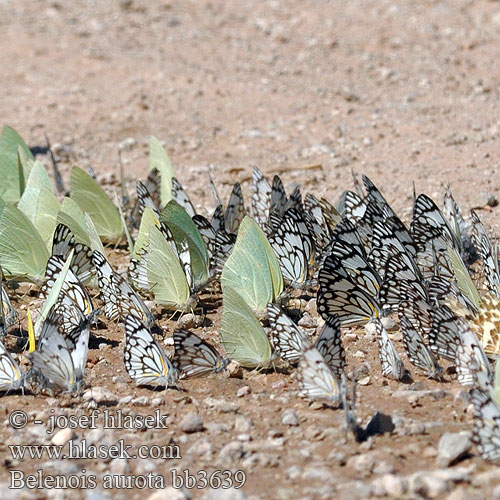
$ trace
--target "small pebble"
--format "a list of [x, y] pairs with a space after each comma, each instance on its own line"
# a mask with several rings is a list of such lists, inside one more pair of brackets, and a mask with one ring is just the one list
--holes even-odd
[[179, 425], [179, 427], [183, 432], [188, 433], [192, 433], [201, 431], [204, 429], [203, 420], [201, 416], [197, 413], [193, 412], [189, 412], [188, 414], [184, 416]]

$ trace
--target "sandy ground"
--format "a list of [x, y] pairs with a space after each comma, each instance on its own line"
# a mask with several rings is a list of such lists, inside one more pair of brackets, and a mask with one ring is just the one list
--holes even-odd
[[[113, 185], [119, 175], [118, 150], [121, 145], [131, 195], [137, 178], [145, 177], [148, 167], [148, 143], [151, 133], [164, 141], [179, 177], [202, 213], [216, 204], [206, 183], [209, 167], [226, 197], [233, 182], [241, 181], [246, 195], [250, 193], [251, 166], [258, 165], [268, 176], [279, 172], [288, 190], [301, 183], [305, 190], [335, 201], [343, 190], [352, 187], [351, 170], [369, 175], [405, 221], [410, 216], [413, 187], [441, 202], [447, 182], [462, 208], [484, 207], [490, 195], [499, 196], [500, 176], [498, 165], [500, 125], [498, 39], [500, 32], [500, 2], [490, 1], [360, 1], [168, 1], [52, 2], [0, 0], [0, 17], [2, 82], [0, 88], [1, 123], [15, 127], [32, 147], [45, 147], [44, 133], [51, 139], [67, 182], [72, 164], [93, 168], [101, 182]], [[408, 475], [418, 470], [436, 469], [436, 448], [443, 431], [471, 430], [471, 417], [456, 381], [440, 384], [426, 380], [413, 370], [418, 389], [442, 390], [419, 399], [393, 396], [408, 387], [381, 379], [376, 344], [359, 335], [345, 343], [350, 367], [369, 366], [370, 384], [359, 389], [357, 413], [365, 422], [377, 410], [399, 417], [400, 429], [361, 446], [343, 434], [343, 411], [317, 408], [296, 397], [294, 378], [285, 373], [244, 374], [244, 379], [205, 379], [185, 383], [186, 393], [156, 393], [133, 386], [122, 365], [122, 327], [102, 323], [91, 350], [89, 384], [110, 390], [116, 397], [110, 408], [151, 415], [156, 407], [169, 416], [169, 431], [109, 431], [95, 441], [180, 444], [182, 459], [175, 461], [65, 461], [13, 461], [6, 444], [51, 441], [37, 426], [14, 432], [7, 424], [1, 429], [0, 477], [7, 486], [11, 468], [34, 472], [40, 466], [68, 475], [86, 468], [98, 474], [146, 474], [151, 470], [170, 479], [170, 467], [192, 470], [242, 469], [248, 474], [246, 486], [226, 498], [369, 498], [375, 494], [374, 483], [385, 474]], [[500, 470], [482, 461], [474, 451], [456, 467], [462, 473], [459, 480], [446, 480], [436, 491], [414, 488], [409, 497], [491, 498], [500, 480]], [[8, 395], [0, 401], [2, 416], [19, 408], [45, 419], [60, 402], [43, 397]], [[49, 490], [23, 492], [31, 498], [99, 498], [91, 488], [78, 493]], [[190, 411], [200, 413], [206, 430], [188, 435], [179, 424]], [[221, 308], [208, 314], [207, 326], [194, 331], [216, 340]], [[153, 491], [126, 490], [99, 492], [111, 498], [147, 498]], [[489, 229], [500, 233], [498, 207], [479, 212]], [[90, 412], [81, 401], [68, 399], [62, 412]], [[179, 495], [223, 499], [219, 491], [193, 490]], [[290, 427], [281, 421], [285, 409], [296, 411], [299, 425]], [[171, 332], [176, 322], [163, 316], [160, 324]], [[126, 264], [125, 255], [111, 253], [114, 264]], [[135, 403], [121, 399], [127, 396], [148, 398]], [[238, 398], [237, 391], [247, 385], [250, 393]], [[81, 439], [88, 431], [76, 428], [75, 436]], [[17, 305], [31, 301], [28, 296], [16, 299]], [[2, 498], [19, 494], [3, 489]]]

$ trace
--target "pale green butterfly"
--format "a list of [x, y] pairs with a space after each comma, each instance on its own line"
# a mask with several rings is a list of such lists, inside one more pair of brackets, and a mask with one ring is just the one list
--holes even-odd
[[278, 261], [263, 231], [251, 216], [245, 216], [240, 226], [234, 248], [223, 268], [221, 280], [223, 289], [228, 286], [237, 291], [244, 300], [254, 311], [261, 312], [266, 311], [267, 304], [276, 300], [283, 290], [283, 278]]
[[134, 246], [133, 251], [131, 254], [131, 259], [138, 259], [140, 255], [143, 248], [148, 245], [149, 239], [149, 235], [151, 227], [159, 224], [159, 220], [157, 215], [154, 210], [150, 207], [145, 207], [141, 219], [139, 230]]
[[12, 203], [17, 202], [20, 198], [24, 189], [23, 169], [20, 165], [20, 157], [28, 159], [32, 161], [34, 158], [30, 150], [19, 134], [12, 128], [8, 126], [4, 126], [0, 138], [0, 177], [2, 181], [0, 184], [0, 196], [5, 202]]
[[461, 292], [475, 305], [476, 309], [479, 309], [481, 298], [464, 264], [462, 259], [457, 251], [450, 246], [447, 248], [450, 261], [454, 270], [457, 282]]
[[89, 214], [85, 214], [74, 200], [68, 197], [64, 197], [60, 210], [57, 217], [57, 223], [63, 223], [73, 232], [76, 242], [84, 244], [97, 251], [104, 253], [104, 249], [100, 238], [93, 222]]
[[129, 273], [133, 282], [138, 288], [151, 291], [154, 295], [156, 301], [170, 310], [190, 310], [197, 302], [196, 296], [192, 292], [192, 281], [190, 272], [189, 253], [186, 242], [179, 253], [170, 231], [165, 224], [160, 228], [153, 225], [150, 230], [149, 242], [143, 249], [139, 260], [133, 262]]
[[209, 267], [210, 257], [205, 243], [197, 227], [183, 207], [174, 200], [170, 200], [160, 214], [160, 221], [166, 223], [171, 231], [178, 247], [183, 241], [187, 241], [189, 249], [191, 265], [195, 286], [200, 287], [207, 283], [209, 276]]
[[122, 223], [118, 209], [111, 201], [105, 192], [93, 178], [83, 170], [77, 167], [73, 167], [70, 183], [71, 197], [79, 206], [84, 213], [88, 213], [92, 220], [100, 237], [106, 242], [111, 243], [117, 243], [122, 239], [123, 233]]
[[272, 349], [267, 335], [264, 329], [252, 310], [243, 298], [230, 286], [226, 285], [223, 290], [223, 315], [221, 329], [221, 334], [222, 342], [229, 358], [238, 362], [243, 366], [252, 368], [269, 366], [272, 359]]
[[172, 199], [172, 178], [176, 176], [170, 160], [160, 142], [155, 136], [151, 136], [150, 141], [150, 171], [156, 168], [159, 172], [161, 177], [161, 199], [162, 205], [166, 205], [166, 203]]
[[48, 248], [50, 248], [53, 233], [57, 223], [57, 216], [60, 209], [60, 204], [56, 196], [52, 191], [49, 176], [43, 164], [35, 160], [31, 169], [26, 185], [25, 189], [19, 202], [18, 207], [30, 220], [37, 229], [40, 235]]
[[49, 253], [46, 245], [42, 238], [30, 220], [18, 208], [11, 205], [4, 205], [1, 213], [0, 226], [0, 262], [4, 270], [4, 274], [10, 278], [15, 278], [20, 280], [25, 279], [30, 281], [39, 282], [43, 279], [46, 264], [49, 257]]

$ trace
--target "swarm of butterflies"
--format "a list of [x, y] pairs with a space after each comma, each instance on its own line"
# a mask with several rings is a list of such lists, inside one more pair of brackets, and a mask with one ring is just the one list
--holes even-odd
[[[226, 371], [231, 359], [248, 368], [265, 369], [281, 363], [295, 369], [299, 390], [306, 398], [343, 406], [355, 437], [360, 434], [348, 392], [345, 351], [342, 342], [342, 329], [365, 325], [373, 330], [378, 340], [382, 375], [400, 381], [412, 379], [384, 325], [383, 317], [397, 314], [408, 359], [417, 369], [439, 382], [455, 375], [460, 383], [469, 388], [475, 411], [473, 436], [484, 459], [500, 459], [500, 408], [492, 363], [500, 353], [500, 277], [497, 251], [475, 211], [467, 222], [448, 188], [442, 212], [426, 194], [414, 195], [413, 219], [407, 228], [369, 178], [354, 179], [355, 190], [344, 192], [336, 206], [309, 193], [303, 197], [299, 186], [288, 196], [278, 174], [270, 182], [257, 167], [253, 167], [251, 209], [248, 215], [240, 184], [235, 184], [225, 209], [212, 180], [217, 207], [210, 219], [198, 213], [177, 178], [171, 178], [171, 202], [162, 204], [160, 171], [154, 168], [146, 180], [137, 182], [137, 203], [127, 212], [127, 236], [136, 231], [127, 277], [115, 271], [102, 252], [77, 241], [72, 230], [62, 223], [57, 225], [40, 295], [45, 301], [33, 333], [30, 351], [31, 369], [23, 374], [11, 353], [0, 343], [0, 389], [7, 391], [25, 389], [80, 393], [84, 387], [90, 332], [101, 311], [95, 308], [88, 288], [97, 283], [106, 319], [124, 324], [124, 364], [129, 375], [139, 385], [154, 387], [178, 387], [179, 380]], [[208, 299], [222, 287], [223, 309], [220, 337], [229, 358], [224, 358], [211, 344], [188, 330], [176, 330], [173, 335], [175, 349], [172, 358], [167, 356], [153, 333], [156, 319], [142, 298], [151, 295], [160, 306], [172, 312], [206, 311]], [[289, 306], [291, 297], [316, 296], [317, 309], [325, 323], [315, 340], [295, 322], [301, 312]], [[17, 320], [17, 315], [3, 287], [0, 329], [3, 338]], [[470, 276], [481, 275], [481, 294]]]

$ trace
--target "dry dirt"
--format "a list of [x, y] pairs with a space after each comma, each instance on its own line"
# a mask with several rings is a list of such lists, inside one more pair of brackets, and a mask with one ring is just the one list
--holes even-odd
[[[410, 216], [413, 185], [440, 202], [447, 182], [463, 210], [485, 206], [489, 195], [499, 195], [500, 77], [497, 42], [500, 35], [500, 1], [349, 1], [157, 1], [1, 1], [0, 6], [1, 122], [15, 127], [32, 147], [44, 147], [46, 133], [55, 147], [66, 182], [72, 165], [93, 166], [99, 180], [110, 186], [119, 178], [118, 150], [120, 143], [131, 195], [137, 178], [145, 177], [148, 167], [148, 139], [152, 133], [164, 141], [179, 178], [202, 213], [216, 204], [206, 183], [209, 166], [226, 197], [233, 182], [241, 181], [248, 201], [252, 165], [257, 165], [268, 175], [279, 172], [288, 190], [298, 183], [306, 190], [335, 201], [342, 191], [352, 187], [351, 170], [369, 175], [406, 222]], [[6, 490], [12, 468], [32, 472], [42, 466], [47, 474], [75, 474], [83, 468], [96, 474], [163, 474], [170, 485], [170, 469], [209, 470], [230, 468], [245, 470], [248, 480], [240, 492], [226, 492], [228, 498], [370, 498], [376, 493], [372, 483], [390, 471], [399, 476], [436, 468], [437, 442], [444, 431], [471, 430], [471, 418], [457, 382], [431, 382], [411, 368], [418, 389], [443, 389], [442, 397], [398, 398], [392, 394], [406, 386], [381, 378], [376, 344], [360, 335], [346, 343], [349, 370], [365, 363], [370, 367], [371, 384], [359, 387], [356, 411], [365, 423], [377, 409], [398, 418], [400, 428], [361, 446], [343, 432], [343, 410], [317, 409], [297, 396], [293, 377], [285, 373], [245, 373], [243, 379], [211, 378], [184, 382], [185, 392], [155, 392], [137, 387], [127, 378], [122, 361], [123, 328], [103, 322], [91, 344], [89, 385], [109, 389], [117, 398], [145, 396], [145, 401], [115, 403], [108, 407], [148, 415], [158, 408], [170, 418], [168, 431], [108, 431], [96, 441], [153, 444], [179, 443], [182, 460], [150, 461], [13, 461], [7, 444], [50, 443], [43, 427], [33, 425], [16, 432], [6, 423], [1, 429], [0, 462], [1, 498], [20, 498], [20, 492]], [[500, 480], [500, 469], [479, 459], [475, 449], [457, 466], [458, 481], [446, 481], [436, 491], [414, 488], [408, 497], [491, 498]], [[46, 420], [51, 409], [76, 415], [85, 405], [77, 398], [60, 400], [27, 394], [4, 396], [0, 402], [0, 413], [5, 417], [17, 408]], [[23, 491], [26, 498], [148, 498], [154, 490], [73, 490]], [[221, 491], [193, 490], [186, 492], [166, 492], [154, 498], [226, 498]], [[188, 435], [178, 425], [191, 410], [200, 414], [206, 430]], [[205, 327], [194, 330], [206, 338], [217, 339], [221, 308], [208, 314]], [[497, 235], [500, 231], [499, 208], [481, 210], [480, 216]], [[287, 408], [296, 410], [299, 426], [283, 425], [282, 414]], [[159, 322], [170, 336], [176, 322], [163, 315]], [[110, 252], [113, 264], [126, 264], [125, 255]], [[33, 299], [29, 296], [15, 298], [18, 309]], [[211, 407], [209, 397], [233, 404]], [[89, 431], [75, 428], [75, 437], [84, 438]], [[238, 389], [249, 386], [249, 394], [237, 397]], [[233, 441], [232, 454], [220, 450]], [[25, 309], [20, 314], [26, 326]]]

